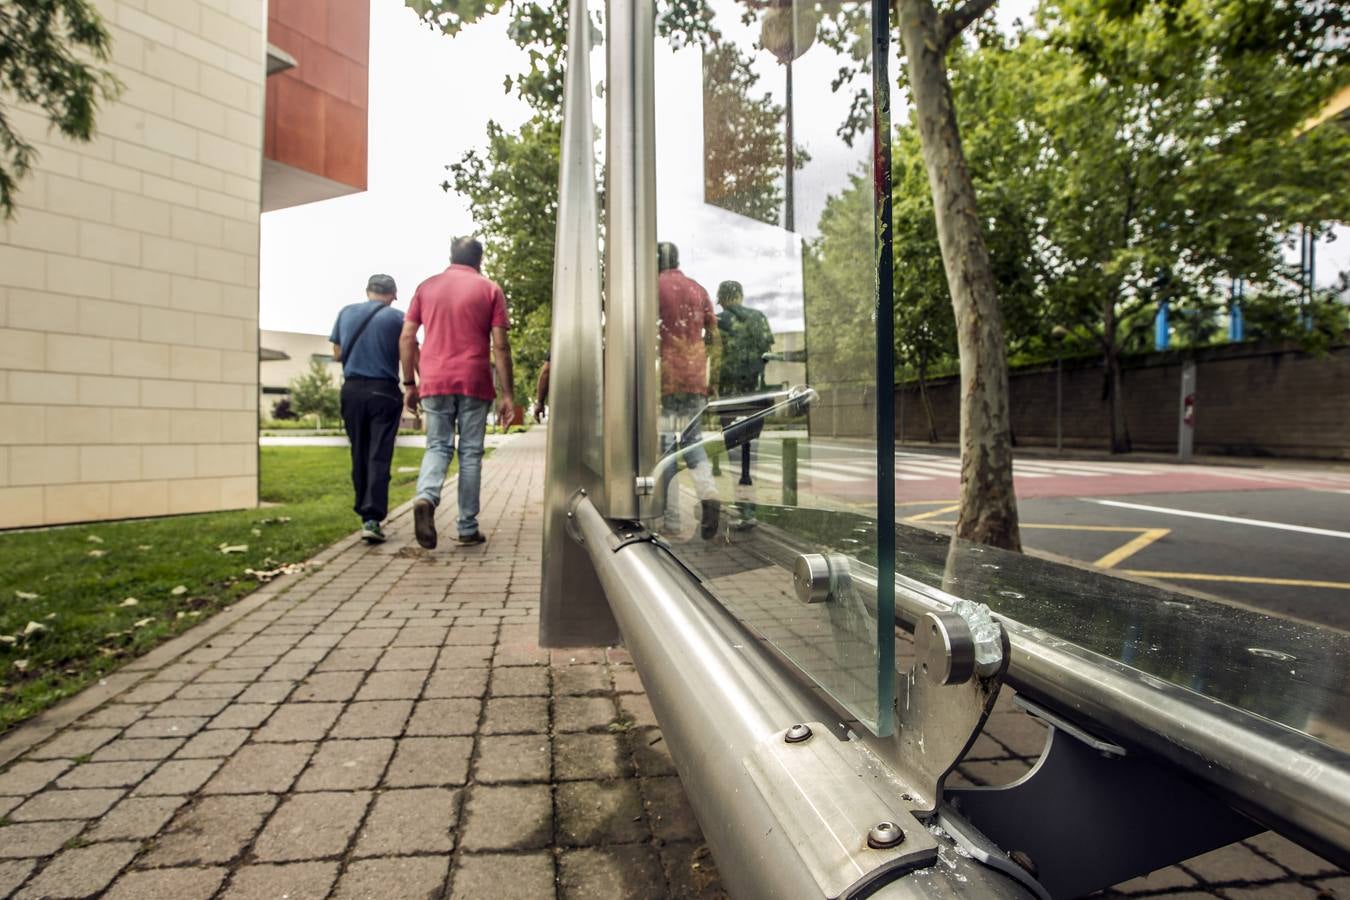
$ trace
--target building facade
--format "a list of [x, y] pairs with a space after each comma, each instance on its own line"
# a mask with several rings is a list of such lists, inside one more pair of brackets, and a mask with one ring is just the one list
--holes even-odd
[[325, 366], [333, 380], [334, 385], [340, 387], [343, 380], [342, 364], [333, 359], [332, 346], [327, 336], [295, 332], [262, 330], [260, 334], [259, 393], [259, 411], [263, 419], [271, 418], [273, 406], [278, 400], [289, 397], [292, 380], [307, 373], [313, 361], [319, 361]]
[[[300, 115], [293, 104], [266, 112], [267, 69], [295, 63], [276, 77], [298, 81], [307, 70], [331, 65], [328, 48], [341, 45], [343, 95], [340, 130], [359, 146], [359, 166], [346, 157], [330, 165], [327, 149], [317, 157], [287, 156], [281, 206], [363, 189], [365, 156], [364, 90], [369, 0], [272, 0], [271, 23], [291, 22], [290, 48], [269, 50], [267, 9], [263, 0], [95, 0], [113, 39], [111, 69], [125, 87], [119, 99], [99, 111], [97, 139], [87, 144], [69, 143], [50, 133], [45, 119], [29, 109], [5, 106], [15, 125], [41, 152], [36, 166], [19, 187], [17, 215], [0, 225], [0, 528], [246, 507], [257, 503], [259, 223], [264, 192], [264, 132], [281, 131], [285, 115]], [[328, 131], [311, 132], [312, 117], [300, 127], [326, 149]], [[296, 184], [307, 173], [321, 179], [323, 190]]]

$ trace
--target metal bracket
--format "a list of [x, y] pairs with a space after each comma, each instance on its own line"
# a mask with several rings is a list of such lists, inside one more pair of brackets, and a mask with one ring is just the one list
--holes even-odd
[[825, 555], [811, 553], [798, 555], [794, 565], [793, 574], [794, 591], [801, 602], [809, 604], [838, 600], [847, 592], [851, 585], [848, 558], [838, 554]]
[[615, 525], [616, 530], [609, 533], [606, 537], [606, 541], [611, 552], [617, 552], [625, 547], [635, 543], [654, 541], [656, 536], [645, 529], [640, 523], [632, 522], [620, 522]]
[[588, 495], [584, 488], [579, 488], [569, 496], [565, 506], [565, 529], [569, 537], [578, 544], [585, 545], [584, 536], [579, 531], [576, 519], [576, 510], [578, 506]]
[[911, 787], [908, 793], [915, 815], [926, 819], [934, 814], [942, 797], [944, 780], [973, 745], [995, 703], [1009, 662], [1010, 646], [1006, 631], [993, 619], [987, 606], [959, 600], [950, 611], [924, 614], [915, 625], [915, 663], [900, 682], [897, 698], [897, 752], [891, 761], [902, 768], [898, 775]]
[[909, 814], [887, 772], [858, 742], [837, 739], [825, 724], [815, 722], [793, 725], [760, 742], [743, 760], [744, 767], [811, 873], [822, 896], [832, 899], [867, 896], [880, 882], [888, 881], [905, 871], [932, 865], [938, 858], [938, 843], [925, 827]]
[[1078, 897], [1251, 836], [1264, 829], [1170, 768], [1124, 752], [1120, 746], [1087, 733], [1065, 722], [1058, 716], [1032, 704], [1027, 709], [1050, 724], [1045, 750], [1032, 770], [1020, 780], [1005, 787], [952, 789], [946, 797], [961, 816], [998, 846], [1024, 861], [1036, 880], [1054, 897]]

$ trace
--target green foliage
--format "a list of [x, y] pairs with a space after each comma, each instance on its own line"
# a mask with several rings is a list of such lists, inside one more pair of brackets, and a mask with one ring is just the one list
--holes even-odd
[[803, 247], [803, 284], [809, 384], [819, 388], [874, 383], [876, 327], [871, 317], [875, 303], [872, 188], [870, 178], [855, 173], [848, 188], [827, 200], [820, 221], [820, 236]]
[[290, 408], [299, 416], [314, 415], [319, 420], [320, 426], [325, 418], [332, 420], [340, 416], [340, 395], [327, 365], [318, 359], [311, 359], [308, 371], [304, 374], [292, 379], [289, 386], [291, 403]]
[[[1242, 277], [1249, 285], [1245, 319], [1252, 335], [1322, 345], [1345, 328], [1344, 307], [1327, 291], [1300, 307], [1303, 287], [1283, 259], [1282, 248], [1300, 226], [1323, 234], [1333, 221], [1350, 219], [1350, 135], [1330, 127], [1303, 133], [1300, 126], [1347, 82], [1345, 13], [1317, 3], [1288, 4], [1267, 0], [1236, 4], [1210, 0], [1104, 5], [1086, 0], [1044, 4], [1033, 23], [1011, 38], [981, 27], [977, 43], [952, 48], [951, 81], [964, 146], [975, 181], [1011, 350], [1024, 360], [1052, 356], [1051, 327], [1070, 328], [1066, 352], [1093, 350], [1108, 356], [1148, 348], [1158, 302], [1168, 299], [1181, 344], [1202, 344], [1221, 338], [1215, 314], [1226, 302], [1230, 278]], [[913, 122], [905, 122], [896, 131], [894, 195], [897, 359], [911, 368], [923, 357], [955, 360], [947, 285], [933, 224], [931, 202]]]
[[1158, 302], [1166, 299], [1180, 319], [1199, 318], [1223, 301], [1221, 282], [1240, 276], [1266, 293], [1296, 296], [1280, 251], [1289, 234], [1304, 224], [1318, 231], [1350, 215], [1350, 175], [1343, 163], [1350, 151], [1350, 136], [1331, 128], [1300, 135], [1300, 127], [1348, 78], [1332, 61], [1345, 55], [1346, 33], [1342, 14], [1336, 52], [1315, 49], [1331, 38], [1277, 0], [1233, 4], [1211, 0], [1143, 4], [1116, 18], [1085, 0], [1069, 0], [1043, 11], [1037, 22], [1006, 55], [1024, 92], [1024, 156], [1038, 160], [1027, 178], [1044, 183], [1036, 215], [1043, 222], [1045, 292], [1050, 314], [1109, 353], [1145, 336]]
[[60, 134], [72, 140], [88, 141], [93, 137], [98, 103], [116, 98], [121, 86], [109, 70], [98, 64], [108, 61], [111, 39], [96, 8], [86, 0], [6, 0], [0, 7], [0, 211], [6, 219], [14, 215], [18, 182], [28, 173], [38, 154], [35, 147], [19, 134], [6, 111], [13, 101], [38, 107]]
[[[163, 518], [91, 524], [0, 534], [0, 732], [71, 694], [259, 587], [258, 573], [301, 562], [353, 530], [358, 520], [353, 516], [348, 449], [339, 447], [262, 447], [259, 452], [259, 499], [279, 506]], [[391, 507], [411, 498], [417, 474], [398, 470], [418, 466], [422, 450], [402, 447], [395, 449], [390, 490]], [[25, 636], [30, 621], [43, 626]], [[221, 545], [246, 549], [223, 554]]]
[[[750, 60], [729, 43], [719, 43], [703, 50], [703, 101], [705, 202], [775, 226], [780, 223], [784, 199], [781, 184], [786, 148], [782, 125], [785, 108], [773, 102], [770, 95], [752, 96], [760, 77], [750, 68]], [[795, 158], [798, 169], [806, 163], [805, 153], [799, 150]]]

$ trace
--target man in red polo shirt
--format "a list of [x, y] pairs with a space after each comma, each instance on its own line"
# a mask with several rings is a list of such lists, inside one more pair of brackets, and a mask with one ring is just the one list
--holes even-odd
[[[709, 358], [718, 361], [722, 349], [718, 321], [706, 290], [680, 270], [679, 249], [672, 242], [658, 243], [658, 287], [661, 378], [660, 439], [662, 455], [681, 450], [681, 461], [690, 471], [699, 503], [700, 534], [710, 540], [717, 532], [720, 514], [719, 494], [706, 451], [698, 444], [702, 439], [700, 419], [709, 395]], [[680, 530], [679, 489], [667, 480], [660, 487], [666, 494], [666, 526], [672, 531]], [[675, 467], [665, 469], [667, 479], [674, 477]]]
[[[481, 274], [483, 244], [473, 237], [459, 237], [452, 242], [451, 267], [421, 283], [414, 294], [399, 339], [406, 407], [414, 411], [420, 402], [427, 422], [427, 442], [418, 481], [414, 512], [415, 534], [420, 545], [429, 549], [437, 545], [435, 514], [447, 470], [455, 451], [455, 434], [458, 430], [460, 462], [458, 482], [458, 543], [470, 545], [486, 541], [478, 528], [481, 470], [487, 414], [495, 395], [492, 368], [494, 364], [501, 391], [499, 402], [499, 420], [510, 422], [514, 415], [513, 378], [506, 303], [501, 287]], [[420, 351], [416, 337], [419, 326], [425, 330]]]

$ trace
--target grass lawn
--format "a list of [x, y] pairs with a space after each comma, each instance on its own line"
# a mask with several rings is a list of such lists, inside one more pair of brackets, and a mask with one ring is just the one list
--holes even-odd
[[[279, 506], [155, 519], [109, 522], [0, 535], [0, 733], [56, 702], [259, 587], [260, 581], [245, 570], [265, 571], [303, 561], [360, 526], [352, 507], [348, 448], [344, 447], [263, 447], [260, 459], [260, 498]], [[417, 473], [396, 470], [419, 465], [422, 449], [396, 448], [390, 492], [390, 509], [412, 497]], [[221, 546], [245, 549], [224, 553]]]

